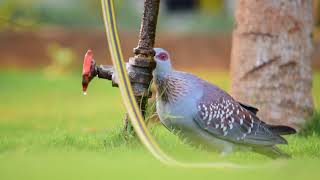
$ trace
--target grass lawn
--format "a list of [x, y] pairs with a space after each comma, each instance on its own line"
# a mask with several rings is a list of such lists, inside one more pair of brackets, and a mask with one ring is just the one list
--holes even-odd
[[[204, 152], [184, 144], [160, 125], [154, 125], [151, 130], [165, 151], [176, 158], [184, 161], [233, 162], [243, 165], [255, 166], [257, 168], [251, 169], [188, 169], [164, 166], [152, 157], [137, 140], [131, 138], [128, 142], [121, 134], [122, 119], [125, 109], [121, 103], [120, 94], [117, 88], [111, 88], [111, 82], [95, 79], [89, 88], [87, 96], [83, 96], [81, 90], [81, 75], [71, 74], [63, 76], [48, 76], [39, 71], [33, 72], [22, 72], [10, 70], [0, 73], [0, 135], [0, 180], [23, 179], [119, 179], [234, 179], [288, 179], [297, 179], [316, 178], [320, 176], [320, 132], [312, 132], [307, 136], [296, 135], [287, 137], [290, 146], [279, 146], [294, 157], [289, 160], [274, 161], [259, 155], [247, 152], [238, 152], [226, 157], [222, 157], [215, 153]], [[218, 73], [200, 72], [200, 76], [205, 78], [227, 90], [229, 81], [227, 73]], [[320, 73], [315, 73], [313, 90], [316, 108], [320, 109]], [[320, 121], [320, 116], [316, 115], [313, 119]]]

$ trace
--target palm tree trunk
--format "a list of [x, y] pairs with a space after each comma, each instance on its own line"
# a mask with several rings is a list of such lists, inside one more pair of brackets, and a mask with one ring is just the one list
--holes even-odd
[[231, 66], [231, 70], [232, 84], [231, 91], [234, 97], [240, 101], [250, 103], [260, 109], [259, 116], [263, 120], [273, 124], [280, 124], [287, 125], [300, 129], [304, 123], [306, 119], [313, 112], [313, 102], [311, 93], [312, 81], [311, 56], [313, 47], [312, 42], [313, 19], [312, 10], [312, 0], [238, 0], [236, 15], [236, 27], [233, 34], [233, 42]]

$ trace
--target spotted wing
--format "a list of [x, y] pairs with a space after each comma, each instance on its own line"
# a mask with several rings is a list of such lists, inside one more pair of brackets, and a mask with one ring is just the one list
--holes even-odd
[[216, 100], [206, 101], [198, 103], [198, 112], [194, 120], [200, 127], [209, 133], [218, 138], [235, 143], [241, 144], [245, 144], [255, 146], [259, 146], [279, 144], [285, 144], [287, 143], [285, 139], [278, 135], [273, 133], [267, 128], [266, 124], [258, 119], [257, 116], [244, 108], [237, 102], [232, 99], [220, 98]]

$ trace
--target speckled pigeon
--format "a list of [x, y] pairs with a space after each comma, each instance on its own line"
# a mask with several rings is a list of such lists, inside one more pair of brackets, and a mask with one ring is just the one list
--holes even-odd
[[227, 93], [216, 86], [193, 75], [185, 72], [177, 71], [172, 68], [169, 53], [163, 49], [159, 48], [155, 48], [155, 55], [156, 67], [153, 73], [155, 83], [157, 90], [157, 112], [161, 122], [168, 129], [173, 132], [177, 132], [180, 137], [187, 139], [191, 144], [217, 150], [223, 154], [227, 154], [231, 152], [235, 149], [242, 149], [251, 150], [258, 153], [266, 155], [272, 158], [285, 157], [290, 157], [274, 145], [288, 143], [281, 135], [294, 134], [296, 131], [292, 128], [285, 126], [276, 126], [267, 124], [260, 120], [256, 114], [259, 109], [239, 102], [234, 99]]

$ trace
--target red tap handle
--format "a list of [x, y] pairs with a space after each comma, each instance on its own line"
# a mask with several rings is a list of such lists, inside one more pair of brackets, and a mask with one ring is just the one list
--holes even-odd
[[89, 78], [91, 70], [91, 64], [93, 60], [93, 53], [91, 49], [89, 49], [85, 55], [84, 58], [83, 64], [82, 79], [83, 77], [82, 82], [83, 92], [86, 92], [89, 82]]
[[89, 49], [85, 55], [83, 63], [83, 70], [82, 75], [84, 75], [89, 76], [91, 69], [91, 63], [93, 59], [93, 53], [91, 49]]

